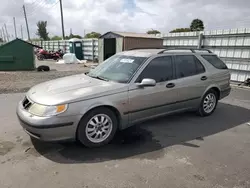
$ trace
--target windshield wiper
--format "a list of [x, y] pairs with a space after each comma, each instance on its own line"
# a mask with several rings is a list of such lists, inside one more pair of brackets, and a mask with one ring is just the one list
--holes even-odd
[[93, 76], [88, 74], [88, 76], [89, 76], [93, 78], [100, 79], [98, 80], [110, 81], [108, 79], [103, 77], [97, 76]]

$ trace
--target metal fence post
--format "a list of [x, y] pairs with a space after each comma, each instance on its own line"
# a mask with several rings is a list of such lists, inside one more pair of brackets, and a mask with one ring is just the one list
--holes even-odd
[[95, 41], [96, 40], [92, 39], [92, 61], [94, 61], [94, 53], [95, 45]]
[[197, 47], [198, 49], [202, 48], [203, 44], [202, 46], [203, 42], [203, 34], [201, 33], [199, 33], [198, 40], [198, 46]]

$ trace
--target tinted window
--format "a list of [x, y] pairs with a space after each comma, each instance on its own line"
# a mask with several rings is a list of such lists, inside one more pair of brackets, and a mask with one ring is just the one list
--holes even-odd
[[201, 62], [194, 56], [193, 55], [196, 65], [196, 74], [204, 73], [205, 71], [205, 69]]
[[136, 82], [140, 82], [145, 78], [149, 78], [153, 79], [157, 82], [162, 82], [173, 79], [173, 70], [172, 59], [170, 56], [167, 56], [163, 57], [158, 57], [152, 60], [143, 71], [139, 77]]
[[198, 74], [205, 72], [205, 70], [202, 64], [201, 63], [195, 56], [191, 55], [185, 55], [179, 56], [177, 55], [175, 59], [176, 69], [177, 74], [177, 78], [187, 77], [190, 76]]
[[220, 60], [217, 56], [213, 55], [202, 55], [202, 57], [215, 67], [219, 69], [227, 69], [227, 67], [224, 62]]

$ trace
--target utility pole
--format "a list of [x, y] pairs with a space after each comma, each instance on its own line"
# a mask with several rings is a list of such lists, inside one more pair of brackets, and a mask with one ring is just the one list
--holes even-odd
[[15, 38], [17, 38], [16, 23], [15, 18], [14, 16], [13, 19], [14, 26], [15, 34]]
[[7, 42], [9, 42], [9, 35], [7, 29], [6, 24], [4, 24], [6, 35]]
[[65, 38], [64, 25], [63, 14], [62, 1], [63, 0], [59, 0], [60, 4], [61, 18], [62, 31], [62, 35], [64, 35], [62, 37], [64, 41]]
[[27, 31], [28, 39], [30, 42], [30, 36], [28, 24], [26, 13], [25, 6], [24, 4], [23, 7], [24, 15], [25, 19]]
[[5, 41], [6, 41], [5, 32], [4, 33], [4, 28], [2, 26], [3, 39]]
[[23, 40], [23, 29], [21, 24], [21, 37]]

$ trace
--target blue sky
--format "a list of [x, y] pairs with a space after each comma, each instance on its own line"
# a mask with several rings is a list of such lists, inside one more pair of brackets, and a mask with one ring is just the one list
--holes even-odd
[[136, 10], [136, 5], [134, 0], [124, 0], [124, 9], [128, 11], [129, 11], [130, 14], [133, 15], [135, 10]]
[[132, 10], [136, 8], [136, 5], [134, 0], [124, 0], [124, 8], [130, 10]]

